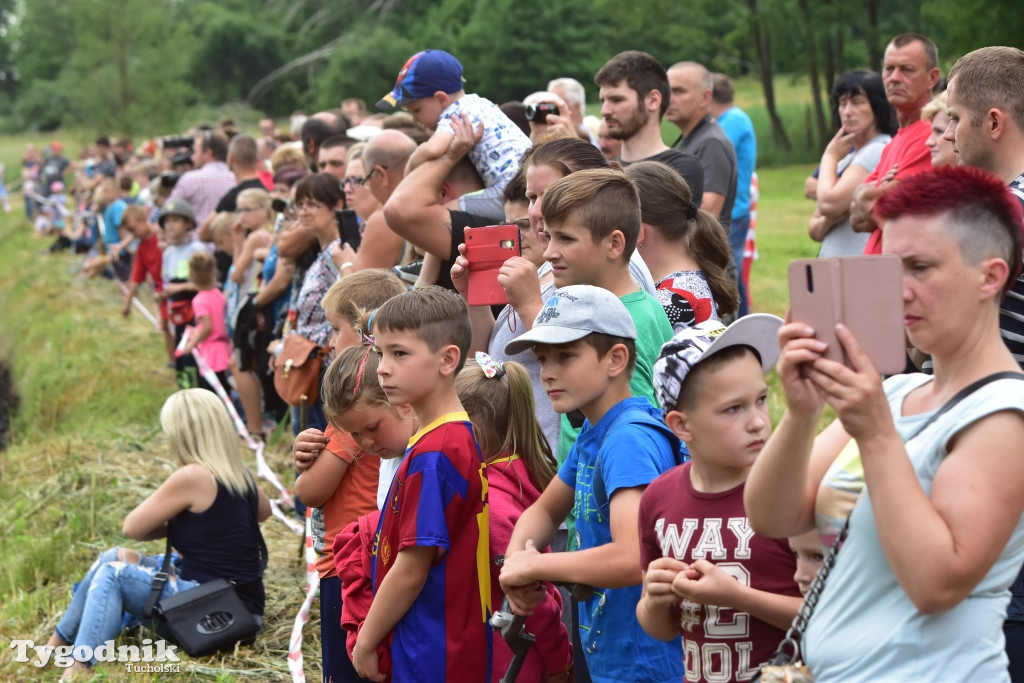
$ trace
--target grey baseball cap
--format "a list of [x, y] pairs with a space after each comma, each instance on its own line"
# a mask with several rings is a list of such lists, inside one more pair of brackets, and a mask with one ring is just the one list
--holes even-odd
[[181, 216], [195, 225], [196, 223], [194, 211], [190, 203], [186, 200], [179, 198], [174, 198], [166, 201], [161, 210], [159, 218], [159, 222], [162, 227], [164, 217], [171, 215]]
[[622, 302], [609, 290], [589, 285], [573, 285], [559, 289], [546, 300], [531, 330], [506, 344], [504, 353], [513, 355], [530, 348], [535, 344], [564, 344], [573, 342], [593, 333], [599, 333], [636, 340], [637, 332], [632, 318]]
[[780, 352], [777, 333], [784, 321], [776, 316], [768, 314], [750, 314], [737, 320], [727, 327], [718, 321], [706, 321], [679, 331], [663, 346], [653, 369], [653, 380], [655, 392], [664, 413], [676, 410], [681, 389], [686, 377], [695, 365], [716, 353], [733, 346], [748, 346], [754, 349], [759, 356], [763, 372], [767, 373], [776, 362]]

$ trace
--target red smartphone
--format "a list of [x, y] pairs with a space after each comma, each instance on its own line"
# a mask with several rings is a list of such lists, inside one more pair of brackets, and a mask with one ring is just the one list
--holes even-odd
[[467, 302], [470, 306], [499, 305], [508, 303], [505, 292], [497, 280], [498, 269], [510, 257], [520, 255], [519, 229], [514, 225], [497, 225], [477, 228], [466, 228], [464, 232], [467, 259], [469, 263], [469, 278], [467, 296]]
[[847, 326], [869, 357], [876, 370], [883, 374], [894, 374], [904, 371], [907, 362], [905, 333], [903, 323], [902, 264], [894, 254], [796, 260], [790, 263], [788, 271], [791, 316], [793, 321], [805, 323], [814, 328], [816, 338], [829, 344], [824, 357], [852, 366], [835, 333], [835, 325], [841, 323]]

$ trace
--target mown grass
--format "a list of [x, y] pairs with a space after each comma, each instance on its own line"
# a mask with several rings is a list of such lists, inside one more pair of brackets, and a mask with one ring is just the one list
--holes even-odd
[[[45, 244], [33, 238], [24, 217], [17, 213], [0, 217], [0, 357], [10, 364], [22, 405], [14, 420], [10, 447], [0, 455], [0, 575], [0, 641], [25, 638], [44, 643], [68, 601], [72, 583], [80, 579], [99, 551], [124, 543], [148, 552], [162, 552], [162, 543], [136, 544], [120, 535], [123, 518], [177, 466], [158, 427], [158, 412], [165, 398], [175, 390], [172, 372], [166, 368], [160, 335], [136, 312], [127, 321], [120, 316], [121, 298], [114, 284], [107, 280], [76, 281], [71, 274], [76, 257], [43, 255]], [[263, 526], [272, 558], [266, 579], [268, 595], [265, 632], [254, 646], [229, 655], [192, 662], [183, 657], [181, 680], [286, 680], [288, 635], [304, 593], [304, 570], [298, 554], [299, 538], [273, 519]], [[0, 671], [13, 680], [54, 680], [61, 670], [37, 670], [30, 664], [13, 663], [11, 654], [0, 658]], [[319, 675], [319, 626], [315, 615], [305, 630], [304, 655], [312, 678]], [[289, 478], [288, 439], [282, 439], [267, 455], [285, 482]], [[156, 675], [129, 674], [114, 664], [98, 668], [96, 680], [157, 680]], [[121, 637], [137, 644], [141, 633]]]

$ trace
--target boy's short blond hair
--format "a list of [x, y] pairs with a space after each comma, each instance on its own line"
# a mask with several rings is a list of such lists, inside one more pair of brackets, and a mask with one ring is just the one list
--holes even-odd
[[321, 304], [325, 311], [331, 311], [342, 317], [355, 327], [360, 323], [360, 310], [373, 310], [379, 308], [390, 299], [407, 291], [406, 285], [391, 271], [380, 269], [367, 269], [355, 272], [340, 279], [331, 286], [322, 298]]
[[224, 211], [216, 214], [210, 225], [210, 230], [211, 234], [215, 239], [230, 231], [237, 220], [239, 216], [234, 212], [228, 212]]
[[635, 185], [631, 179], [622, 172], [609, 169], [589, 169], [575, 172], [557, 181], [547, 188], [542, 201], [541, 209], [545, 224], [554, 227], [576, 220], [588, 229], [594, 242], [598, 242], [618, 229], [623, 235], [625, 242], [622, 259], [627, 262], [635, 248], [641, 225], [640, 199]]
[[131, 220], [142, 220], [144, 221], [148, 219], [148, 211], [146, 207], [138, 204], [130, 204], [125, 209], [121, 218], [121, 224], [126, 225]]
[[448, 345], [456, 345], [460, 352], [459, 363], [455, 370], [456, 374], [464, 367], [472, 336], [472, 330], [467, 307], [465, 301], [453, 291], [437, 286], [431, 286], [406, 292], [389, 300], [379, 308], [373, 318], [373, 332], [380, 331], [410, 332], [426, 344], [433, 353]]

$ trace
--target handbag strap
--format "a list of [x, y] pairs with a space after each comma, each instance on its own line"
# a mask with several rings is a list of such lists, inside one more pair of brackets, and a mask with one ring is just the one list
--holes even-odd
[[143, 612], [143, 617], [147, 619], [151, 618], [153, 610], [168, 579], [168, 571], [170, 567], [172, 552], [170, 536], [170, 521], [169, 519], [167, 538], [165, 552], [163, 562], [160, 570], [154, 573], [154, 579]]
[[950, 399], [940, 408], [920, 427], [905, 441], [909, 441], [922, 433], [926, 428], [930, 426], [940, 417], [951, 409], [968, 396], [991, 382], [1003, 379], [1011, 379], [1024, 380], [1024, 374], [1014, 371], [1003, 371], [983, 377], [962, 389]]
[[[143, 610], [143, 617], [147, 619], [151, 618], [153, 610], [168, 579], [168, 575], [172, 554], [172, 549], [170, 537], [171, 520], [168, 520], [167, 538], [164, 558], [160, 570], [154, 573], [154, 578], [151, 589]], [[258, 515], [258, 509], [259, 493], [254, 480], [255, 501], [252, 507], [252, 516], [261, 558], [261, 563], [259, 575], [262, 576], [266, 569], [269, 561], [269, 553], [259, 526]]]
[[[781, 657], [788, 657], [788, 661], [783, 660], [776, 663], [791, 663], [797, 660], [800, 654], [800, 643], [822, 592], [827, 578], [833, 569], [839, 549], [848, 535], [850, 519], [853, 509], [851, 508], [833, 543], [825, 554], [822, 565], [808, 590], [807, 594], [783, 640], [777, 648], [773, 657], [773, 664]], [[1004, 371], [985, 376], [962, 389], [931, 415], [927, 421], [905, 440], [904, 444], [917, 437], [942, 416], [964, 399], [987, 384], [1002, 379], [1013, 379], [1024, 380], [1024, 374], [1013, 371]], [[792, 649], [787, 653], [787, 647]]]

